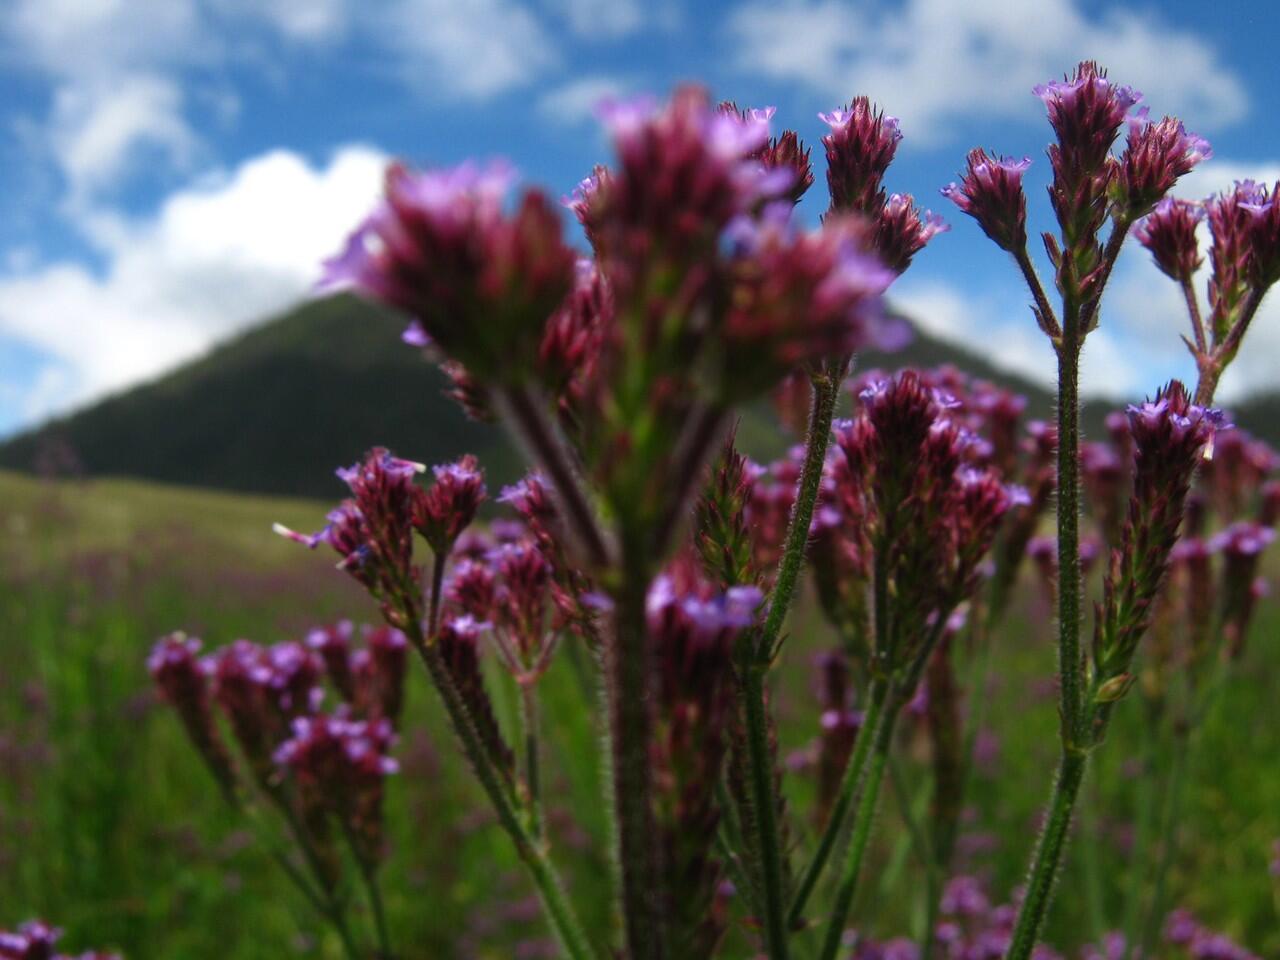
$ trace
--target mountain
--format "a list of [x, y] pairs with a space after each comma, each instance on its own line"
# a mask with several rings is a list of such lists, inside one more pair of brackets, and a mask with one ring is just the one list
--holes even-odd
[[[501, 429], [469, 421], [444, 393], [445, 380], [436, 368], [400, 341], [403, 320], [350, 296], [308, 302], [215, 348], [207, 356], [162, 377], [0, 443], [0, 467], [36, 472], [80, 471], [93, 476], [132, 476], [176, 484], [254, 492], [337, 498], [343, 490], [332, 474], [336, 466], [353, 462], [371, 445], [384, 445], [406, 457], [436, 464], [473, 451], [483, 460], [493, 489], [519, 475], [521, 461]], [[860, 356], [858, 368], [952, 365], [1027, 395], [1029, 417], [1052, 418], [1054, 398], [1038, 384], [995, 368], [985, 358], [922, 334], [900, 354]], [[1280, 393], [1238, 407], [1235, 422], [1280, 444]], [[747, 413], [740, 436], [754, 454], [773, 455], [782, 444], [768, 425], [769, 412], [762, 407]], [[1103, 416], [1115, 403], [1089, 403], [1082, 412], [1085, 435], [1101, 436]]]
[[444, 393], [445, 380], [436, 368], [399, 340], [404, 321], [351, 296], [309, 302], [218, 347], [203, 358], [150, 383], [129, 390], [7, 441], [0, 448], [0, 466], [31, 471], [63, 461], [90, 475], [132, 476], [178, 484], [256, 492], [336, 498], [343, 491], [333, 469], [357, 460], [369, 446], [383, 445], [407, 457], [437, 463], [470, 451], [480, 455], [496, 481], [510, 481], [518, 474], [518, 460], [499, 428], [470, 422]]

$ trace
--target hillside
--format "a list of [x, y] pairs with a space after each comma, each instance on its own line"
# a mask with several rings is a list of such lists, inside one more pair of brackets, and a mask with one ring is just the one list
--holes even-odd
[[19, 436], [0, 446], [0, 466], [32, 472], [50, 459], [67, 461], [89, 476], [131, 476], [172, 483], [246, 491], [332, 498], [342, 490], [333, 476], [334, 467], [354, 461], [371, 445], [382, 444], [415, 459], [439, 462], [470, 450], [482, 456], [497, 480], [510, 480], [517, 470], [515, 457], [499, 430], [469, 421], [443, 393], [444, 380], [439, 371], [400, 341], [403, 322], [353, 297], [310, 302], [218, 347], [202, 359], [161, 378]]
[[[437, 464], [471, 450], [483, 459], [494, 487], [517, 477], [520, 460], [500, 429], [470, 422], [444, 393], [444, 379], [437, 370], [399, 340], [403, 321], [350, 296], [306, 303], [216, 348], [203, 358], [153, 382], [131, 389], [0, 444], [0, 467], [30, 472], [81, 472], [90, 476], [129, 476], [171, 483], [242, 491], [331, 498], [341, 492], [332, 474], [335, 466], [355, 461], [370, 445], [381, 444], [411, 458]], [[974, 375], [994, 380], [1028, 396], [1030, 416], [1052, 417], [1052, 396], [1031, 381], [998, 370], [981, 357], [922, 334], [901, 354], [861, 356], [859, 368], [954, 364]], [[1235, 413], [1237, 422], [1275, 442], [1280, 441], [1280, 394], [1245, 405]], [[763, 410], [749, 417], [740, 436], [759, 454], [776, 453]], [[1084, 411], [1085, 433], [1097, 435], [1109, 404], [1089, 404]]]

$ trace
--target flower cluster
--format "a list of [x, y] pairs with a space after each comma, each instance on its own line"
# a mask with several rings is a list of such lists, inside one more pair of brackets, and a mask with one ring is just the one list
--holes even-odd
[[948, 228], [936, 214], [918, 209], [910, 195], [895, 193], [887, 197], [882, 183], [902, 137], [897, 118], [886, 116], [867, 97], [857, 97], [847, 107], [819, 115], [831, 130], [823, 139], [828, 165], [827, 177], [833, 212], [854, 212], [873, 224], [873, 249], [894, 273], [901, 273], [909, 266], [914, 256], [935, 236]]
[[[331, 892], [339, 880], [341, 860], [333, 841], [330, 818], [335, 818], [347, 833], [358, 857], [371, 868], [381, 859], [383, 778], [396, 769], [389, 754], [402, 707], [406, 660], [406, 639], [391, 628], [365, 629], [363, 647], [352, 651], [353, 626], [347, 621], [311, 631], [305, 643], [289, 641], [265, 647], [240, 639], [199, 660], [200, 641], [175, 633], [159, 640], [148, 661], [157, 689], [180, 716], [192, 742], [233, 804], [241, 807], [256, 792], [269, 799], [291, 823], [321, 886]], [[246, 783], [224, 742], [211, 707], [215, 704], [226, 718], [251, 779]], [[327, 674], [340, 705], [325, 712]]]
[[667, 908], [678, 956], [711, 956], [724, 930], [724, 917], [716, 905], [722, 863], [712, 855], [714, 838], [723, 815], [718, 790], [724, 756], [729, 745], [727, 733], [735, 706], [732, 660], [736, 639], [754, 624], [763, 596], [756, 587], [734, 586], [722, 594], [702, 581], [692, 564], [679, 564], [653, 581], [646, 600], [646, 616], [656, 664], [654, 735], [651, 756], [657, 772], [655, 815], [662, 851], [661, 861], [666, 872]]
[[503, 379], [522, 377], [528, 371], [520, 366], [536, 353], [546, 320], [573, 286], [575, 254], [562, 240], [560, 221], [550, 201], [538, 191], [525, 193], [516, 212], [509, 216], [502, 207], [513, 178], [510, 168], [497, 164], [484, 168], [466, 164], [454, 169], [419, 173], [395, 165], [387, 172], [385, 199], [351, 236], [342, 254], [327, 262], [322, 290], [352, 289], [400, 309], [412, 317], [416, 342], [430, 342], [475, 374]]
[[14, 932], [0, 930], [0, 957], [4, 960], [121, 960], [117, 955], [103, 952], [86, 952], [75, 956], [57, 951], [56, 944], [61, 938], [62, 932], [42, 921], [35, 920], [24, 923]]
[[1112, 552], [1093, 649], [1098, 701], [1106, 704], [1124, 695], [1133, 679], [1127, 672], [1138, 642], [1151, 624], [1155, 598], [1167, 574], [1173, 549], [1177, 541], [1193, 474], [1225, 422], [1220, 412], [1192, 405], [1184, 387], [1174, 380], [1151, 401], [1129, 408], [1129, 424], [1134, 448], [1133, 485], [1126, 523], [1117, 548]]

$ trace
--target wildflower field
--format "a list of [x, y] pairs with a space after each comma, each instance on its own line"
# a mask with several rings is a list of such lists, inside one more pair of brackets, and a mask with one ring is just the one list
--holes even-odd
[[[326, 508], [324, 503], [201, 492], [125, 481], [43, 481], [3, 474], [4, 526], [10, 545], [3, 562], [0, 715], [0, 899], [6, 918], [55, 915], [68, 943], [102, 945], [136, 958], [338, 956], [336, 944], [318, 936], [306, 904], [222, 803], [209, 776], [149, 683], [144, 660], [153, 638], [181, 624], [216, 646], [242, 636], [265, 642], [302, 638], [311, 627], [346, 617], [366, 623], [376, 616], [369, 602], [320, 556], [301, 556], [269, 532], [274, 520], [314, 527]], [[387, 862], [388, 911], [405, 958], [556, 957], [517, 861], [484, 812], [479, 791], [452, 753], [451, 733], [425, 677], [410, 673], [402, 773], [388, 787], [394, 853]], [[1199, 732], [1178, 857], [1169, 881], [1174, 901], [1268, 957], [1280, 949], [1280, 883], [1269, 870], [1273, 838], [1280, 833], [1280, 765], [1259, 760], [1280, 755], [1280, 730], [1271, 721], [1280, 692], [1280, 608], [1263, 603], [1253, 643], [1219, 708]], [[984, 879], [995, 901], [1021, 881], [1055, 747], [1054, 654], [1043, 605], [1030, 593], [1000, 637], [982, 754], [964, 830], [964, 869]], [[1145, 747], [1142, 717], [1136, 714], [1116, 724], [1094, 814], [1078, 834], [1049, 941], [1072, 944], [1121, 925], [1133, 874], [1132, 845], [1142, 789], [1135, 779]], [[583, 708], [584, 692], [565, 663], [548, 675], [549, 818], [573, 869], [573, 892], [596, 925], [609, 923], [598, 733]], [[872, 853], [874, 868], [858, 915], [875, 917], [870, 931], [887, 937], [909, 932], [920, 906], [917, 869], [892, 802]], [[778, 699], [782, 755], [808, 752], [819, 732], [816, 654], [833, 644], [832, 633], [805, 599], [786, 656], [787, 688]], [[927, 754], [917, 746], [903, 765], [913, 798], [926, 778]], [[787, 782], [800, 803], [813, 795], [816, 779], [810, 766]], [[751, 957], [746, 936], [726, 956]]]
[[[565, 199], [591, 255], [567, 236], [568, 216], [500, 161], [419, 170], [393, 161], [372, 209], [320, 271], [318, 294], [351, 293], [404, 316], [404, 354], [440, 367], [450, 396], [473, 420], [503, 426], [528, 466], [514, 483], [491, 482], [474, 454], [434, 463], [377, 444], [335, 471], [332, 501], [275, 500], [114, 480], [0, 477], [8, 549], [0, 560], [0, 923], [3, 960], [128, 957], [548, 958], [654, 960], [1257, 960], [1280, 952], [1280, 734], [1275, 727], [1280, 611], [1267, 594], [1280, 511], [1280, 454], [1237, 424], [1216, 396], [1280, 272], [1280, 189], [1244, 179], [1200, 201], [1169, 194], [1214, 151], [1173, 116], [1154, 121], [1138, 92], [1088, 60], [1036, 89], [1052, 135], [1044, 256], [1033, 255], [1024, 177], [1032, 161], [973, 148], [943, 194], [1027, 289], [1028, 328], [1057, 363], [1052, 415], [1040, 420], [1014, 389], [956, 368], [858, 364], [903, 349], [915, 332], [893, 303], [895, 285], [950, 226], [892, 186], [901, 125], [862, 95], [827, 113], [818, 164], [794, 130], [772, 131], [775, 110], [714, 101], [699, 85], [601, 105], [612, 154]], [[1105, 291], [1129, 239], [1176, 289], [1194, 378], [1164, 380], [1101, 418], [1081, 417], [1087, 339], [1107, 320]], [[823, 160], [829, 205], [815, 228], [795, 215]]]

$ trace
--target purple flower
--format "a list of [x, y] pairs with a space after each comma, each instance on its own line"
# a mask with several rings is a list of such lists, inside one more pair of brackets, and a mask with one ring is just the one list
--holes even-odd
[[1130, 120], [1127, 144], [1119, 163], [1115, 181], [1115, 192], [1129, 217], [1141, 216], [1166, 195], [1179, 178], [1189, 172], [1202, 161], [1214, 155], [1207, 140], [1186, 131], [1181, 121], [1167, 117], [1157, 123], [1148, 122], [1145, 108]]
[[356, 856], [366, 865], [376, 864], [382, 855], [383, 819], [383, 783], [386, 777], [399, 771], [398, 764], [388, 753], [395, 740], [389, 720], [353, 721], [340, 714], [296, 718], [292, 726], [292, 736], [279, 746], [274, 755], [277, 764], [289, 771], [302, 797], [303, 808], [325, 810], [343, 821], [354, 842]]
[[1016, 159], [991, 156], [979, 148], [971, 151], [967, 159], [967, 167], [959, 184], [953, 183], [942, 189], [942, 194], [956, 204], [962, 211], [975, 219], [986, 234], [1003, 249], [1013, 252], [1023, 249], [1026, 243], [1026, 202], [1021, 179], [1031, 163], [1030, 158]]
[[433, 467], [435, 482], [428, 491], [415, 488], [413, 499], [413, 525], [439, 557], [447, 554], [463, 531], [472, 522], [480, 505], [487, 497], [483, 476], [476, 458], [471, 455], [466, 455], [457, 462]]
[[950, 229], [940, 216], [929, 211], [917, 208], [911, 195], [895, 194], [889, 196], [876, 218], [872, 245], [876, 252], [890, 269], [899, 274], [906, 270], [912, 259], [933, 237]]
[[719, 331], [724, 347], [724, 387], [742, 398], [770, 388], [796, 367], [828, 356], [841, 355], [872, 343], [891, 350], [900, 338], [899, 326], [886, 318], [881, 295], [896, 276], [871, 253], [865, 224], [852, 217], [830, 216], [816, 232], [796, 232], [788, 221], [739, 221], [734, 293]]
[[722, 112], [711, 105], [704, 90], [684, 86], [676, 91], [669, 103], [658, 108], [651, 99], [608, 103], [601, 114], [617, 152], [618, 163], [589, 190], [589, 234], [621, 301], [628, 301], [639, 292], [645, 277], [665, 264], [685, 271], [714, 257], [722, 232], [739, 215], [756, 210], [762, 203], [785, 194], [792, 186], [794, 172], [784, 168], [769, 169], [756, 157], [769, 143], [768, 121], [763, 114], [740, 116]]
[[547, 199], [536, 191], [525, 192], [515, 213], [508, 217], [502, 206], [514, 176], [511, 167], [498, 163], [482, 168], [468, 163], [452, 169], [414, 172], [395, 164], [387, 172], [385, 198], [353, 234], [340, 254], [325, 263], [320, 290], [350, 289], [408, 313], [414, 320], [412, 343], [420, 345], [430, 340], [446, 355], [462, 362], [471, 372], [486, 379], [515, 376], [534, 354], [546, 320], [572, 285], [574, 254], [562, 241], [559, 219]]
[[1165, 198], [1157, 204], [1155, 210], [1140, 221], [1134, 232], [1136, 240], [1150, 251], [1158, 268], [1174, 280], [1187, 283], [1203, 261], [1196, 236], [1196, 228], [1205, 215], [1203, 205], [1174, 198]]
[[886, 200], [881, 184], [902, 137], [897, 118], [886, 116], [874, 106], [867, 97], [857, 97], [847, 108], [818, 115], [832, 129], [823, 139], [828, 165], [828, 181], [832, 210], [853, 211], [872, 217], [878, 215]]

